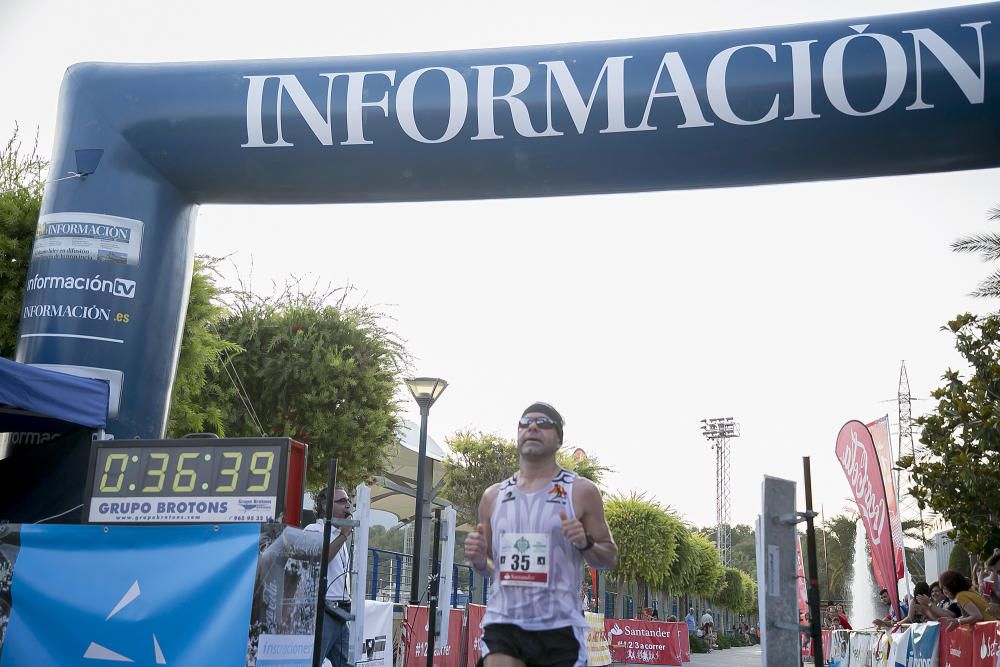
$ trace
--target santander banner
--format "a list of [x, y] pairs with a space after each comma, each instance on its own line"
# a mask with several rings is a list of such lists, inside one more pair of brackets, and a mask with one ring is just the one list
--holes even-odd
[[610, 643], [611, 655], [614, 663], [661, 665], [683, 665], [685, 653], [690, 652], [684, 639], [687, 639], [686, 624], [678, 622], [657, 622], [617, 619], [605, 619], [605, 630]]
[[887, 415], [866, 425], [872, 436], [876, 452], [878, 457], [887, 499], [891, 535], [895, 551], [894, 555], [896, 566], [896, 580], [902, 579], [905, 575], [904, 569], [903, 532], [898, 506], [898, 499], [892, 474], [893, 460], [890, 441], [889, 428], [889, 419]]
[[896, 578], [895, 551], [891, 534], [885, 486], [873, 438], [867, 427], [861, 421], [853, 420], [845, 424], [838, 435], [836, 445], [836, 454], [851, 486], [866, 532], [877, 584], [888, 591], [893, 608], [899, 619], [899, 604]]

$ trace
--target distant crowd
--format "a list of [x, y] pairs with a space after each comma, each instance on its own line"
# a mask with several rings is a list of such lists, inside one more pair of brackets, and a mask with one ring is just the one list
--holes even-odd
[[915, 583], [912, 593], [900, 601], [902, 617], [898, 618], [891, 606], [888, 591], [881, 589], [879, 598], [888, 611], [884, 617], [873, 619], [856, 619], [853, 628], [842, 604], [829, 604], [823, 619], [824, 627], [832, 629], [858, 629], [872, 626], [892, 630], [913, 623], [936, 621], [949, 628], [961, 625], [969, 625], [984, 621], [1000, 620], [1000, 548], [996, 548], [986, 563], [976, 567], [971, 580], [959, 571], [949, 569], [940, 573], [937, 581]]

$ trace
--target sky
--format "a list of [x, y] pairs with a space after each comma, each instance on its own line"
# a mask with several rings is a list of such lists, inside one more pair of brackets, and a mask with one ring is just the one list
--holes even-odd
[[[850, 490], [833, 452], [837, 431], [849, 419], [869, 421], [888, 413], [895, 423], [900, 362], [905, 359], [913, 397], [927, 398], [946, 369], [962, 365], [942, 325], [961, 311], [988, 312], [996, 304], [967, 296], [991, 268], [948, 247], [959, 236], [991, 229], [986, 214], [997, 204], [996, 170], [745, 188], [523, 200], [312, 206], [203, 206], [197, 226], [196, 252], [228, 258], [225, 280], [248, 279], [264, 293], [293, 275], [326, 285], [355, 287], [353, 300], [382, 310], [415, 359], [413, 374], [446, 378], [449, 387], [430, 412], [429, 433], [440, 442], [461, 428], [513, 436], [522, 408], [539, 399], [554, 404], [566, 418], [565, 439], [614, 469], [605, 480], [609, 492], [646, 494], [700, 527], [715, 524], [715, 454], [700, 434], [701, 418], [731, 416], [741, 425], [741, 437], [732, 441], [732, 516], [735, 523], [751, 523], [760, 511], [760, 486], [764, 474], [798, 480], [801, 506], [802, 456], [812, 459], [814, 505], [830, 516], [848, 505]], [[0, 109], [0, 136], [9, 136], [16, 122], [29, 138], [37, 131], [42, 155], [52, 152], [60, 80], [67, 66], [82, 61], [137, 62], [267, 59], [455, 50], [622, 39], [860, 17], [872, 14], [871, 2], [646, 2], [354, 3], [332, 2], [189, 2], [1, 0], [0, 57], [5, 93]], [[893, 13], [972, 3], [914, 0], [881, 0], [878, 12]], [[419, 421], [417, 406], [404, 396], [408, 419]], [[913, 402], [915, 416], [933, 407], [928, 400]]]

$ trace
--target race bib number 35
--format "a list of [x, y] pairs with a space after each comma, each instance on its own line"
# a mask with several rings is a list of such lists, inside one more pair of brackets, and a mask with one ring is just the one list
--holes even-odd
[[500, 538], [499, 561], [499, 580], [502, 585], [513, 586], [547, 587], [549, 579], [549, 535], [545, 533], [504, 533]]

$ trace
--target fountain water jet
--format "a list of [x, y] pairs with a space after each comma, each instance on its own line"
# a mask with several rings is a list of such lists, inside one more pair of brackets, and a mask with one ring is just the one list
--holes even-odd
[[884, 616], [885, 612], [879, 612], [874, 605], [877, 597], [877, 588], [873, 579], [867, 545], [867, 537], [863, 523], [859, 521], [856, 525], [853, 572], [850, 585], [851, 606], [849, 619], [854, 629], [861, 629], [871, 627], [874, 619]]

